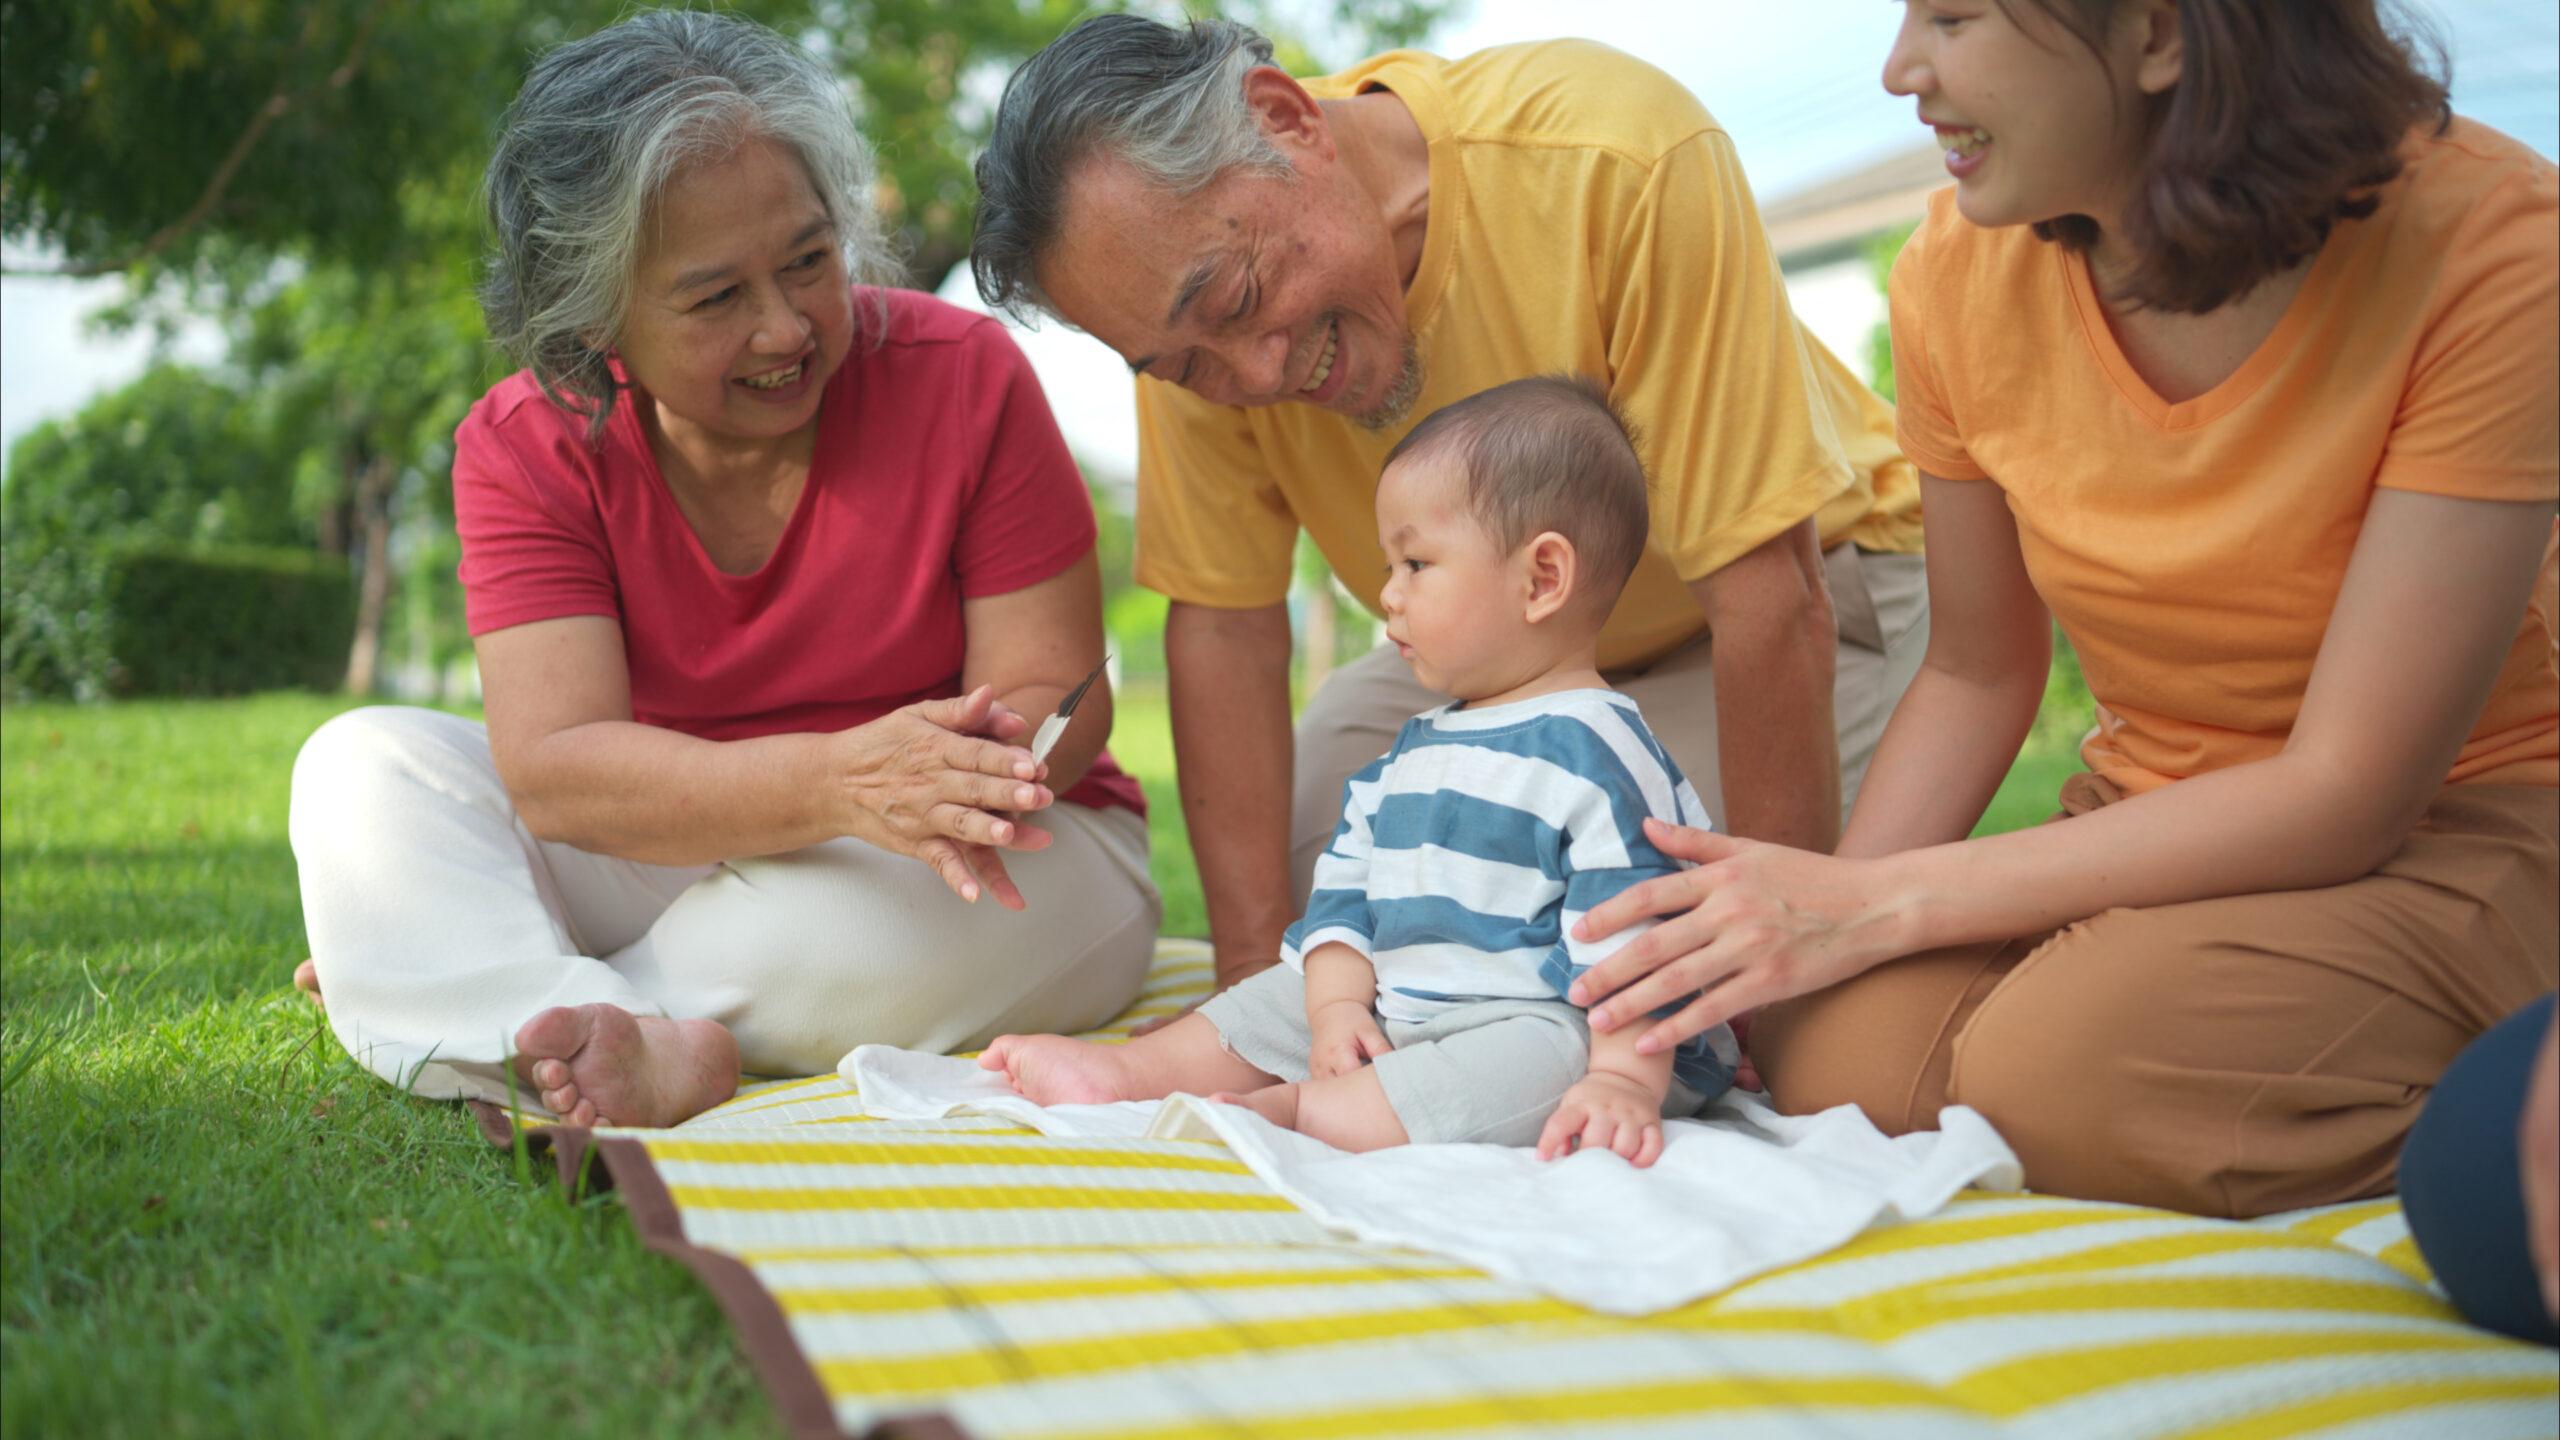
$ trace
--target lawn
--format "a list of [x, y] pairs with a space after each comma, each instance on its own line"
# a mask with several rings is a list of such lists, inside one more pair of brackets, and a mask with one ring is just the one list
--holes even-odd
[[[486, 1149], [458, 1107], [409, 1100], [356, 1069], [288, 984], [304, 946], [285, 821], [289, 764], [302, 738], [347, 701], [278, 694], [243, 701], [13, 708], [0, 715], [0, 1355], [0, 1436], [775, 1434], [775, 1423], [709, 1296], [681, 1268], [644, 1250], [609, 1198], [566, 1204], [546, 1178]], [[1148, 784], [1169, 931], [1199, 934], [1204, 920], [1173, 787], [1161, 692], [1124, 694], [1115, 751]], [[2042, 817], [2072, 760], [2067, 747], [2039, 742], [2021, 761], [1984, 824], [2002, 829]]]

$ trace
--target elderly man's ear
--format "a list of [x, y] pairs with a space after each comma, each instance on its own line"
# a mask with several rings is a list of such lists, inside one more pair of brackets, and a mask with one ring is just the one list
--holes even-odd
[[1518, 553], [1524, 603], [1524, 618], [1530, 625], [1540, 624], [1564, 609], [1575, 596], [1578, 578], [1578, 557], [1571, 542], [1558, 532], [1545, 531], [1529, 540]]
[[1264, 132], [1283, 153], [1295, 162], [1302, 154], [1327, 161], [1335, 157], [1334, 141], [1322, 106], [1295, 80], [1273, 66], [1264, 66], [1248, 71], [1243, 80], [1244, 96]]

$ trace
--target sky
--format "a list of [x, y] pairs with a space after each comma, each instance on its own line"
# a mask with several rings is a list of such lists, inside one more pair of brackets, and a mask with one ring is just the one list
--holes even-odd
[[[1569, 35], [1602, 41], [1655, 62], [1697, 94], [1728, 130], [1762, 205], [1922, 139], [1912, 102], [1885, 95], [1877, 78], [1901, 10], [1887, 0], [1604, 0], [1475, 0], [1425, 48], [1455, 56], [1493, 45]], [[70, 412], [92, 395], [132, 377], [148, 359], [147, 342], [86, 335], [83, 317], [119, 294], [115, 281], [72, 282], [11, 276], [0, 280], [0, 445], [42, 419]], [[2449, 44], [2456, 109], [2518, 136], [2548, 156], [2560, 157], [2560, 9], [2546, 0], [2407, 0]], [[1053, 324], [1020, 335], [1075, 451], [1096, 473], [1125, 476], [1135, 471], [1132, 384], [1123, 365], [1099, 344]], [[214, 359], [220, 347], [208, 330], [180, 336], [182, 358]], [[963, 267], [941, 293], [952, 302], [978, 307]]]

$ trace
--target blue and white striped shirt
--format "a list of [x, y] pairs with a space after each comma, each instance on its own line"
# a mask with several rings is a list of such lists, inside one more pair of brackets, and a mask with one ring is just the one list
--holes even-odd
[[[1569, 931], [1584, 912], [1638, 882], [1686, 867], [1647, 841], [1641, 823], [1649, 815], [1702, 829], [1710, 823], [1696, 794], [1625, 695], [1588, 687], [1475, 710], [1448, 705], [1407, 721], [1390, 751], [1347, 782], [1341, 825], [1317, 863], [1308, 911], [1285, 935], [1282, 959], [1302, 970], [1305, 953], [1331, 941], [1346, 944], [1370, 959], [1378, 975], [1380, 1016], [1407, 1022], [1486, 999], [1559, 999], [1576, 977], [1652, 925], [1642, 921], [1595, 943], [1574, 940]], [[1739, 1056], [1729, 1031], [1720, 1027], [1680, 1046], [1674, 1072], [1683, 1083], [1711, 1097], [1729, 1086]]]

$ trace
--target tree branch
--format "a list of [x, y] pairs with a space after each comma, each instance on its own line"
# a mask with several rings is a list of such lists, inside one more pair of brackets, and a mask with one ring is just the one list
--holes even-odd
[[322, 82], [299, 92], [280, 88], [257, 108], [244, 130], [212, 174], [202, 192], [186, 212], [151, 235], [136, 248], [118, 259], [45, 269], [5, 268], [0, 273], [83, 279], [128, 270], [158, 254], [202, 223], [218, 206], [234, 179], [268, 129], [294, 106], [328, 90], [340, 89], [351, 82], [379, 23], [394, 0], [373, 0], [343, 57]]

